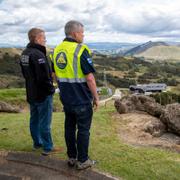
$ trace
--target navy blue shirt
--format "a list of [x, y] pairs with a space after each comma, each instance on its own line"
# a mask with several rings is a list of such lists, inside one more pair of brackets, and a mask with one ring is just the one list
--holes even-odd
[[[64, 106], [72, 106], [90, 104], [92, 101], [92, 95], [88, 86], [86, 82], [80, 83], [74, 83], [62, 82], [58, 82], [58, 84], [60, 91], [60, 98]], [[94, 73], [95, 71], [94, 67], [93, 66], [92, 58], [87, 49], [85, 49], [82, 54], [80, 58], [80, 61], [82, 72], [86, 75], [90, 73]], [[65, 38], [64, 41], [72, 42], [76, 42], [74, 39], [70, 38]]]

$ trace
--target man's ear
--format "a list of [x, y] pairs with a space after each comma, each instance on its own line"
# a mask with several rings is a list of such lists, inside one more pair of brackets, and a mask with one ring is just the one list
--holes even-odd
[[35, 43], [39, 43], [39, 37], [37, 35], [34, 41]]
[[76, 40], [77, 35], [76, 32], [72, 32], [72, 38], [73, 36]]

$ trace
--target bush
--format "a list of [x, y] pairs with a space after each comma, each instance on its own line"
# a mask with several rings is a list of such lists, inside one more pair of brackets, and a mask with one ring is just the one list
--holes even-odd
[[177, 86], [178, 84], [177, 80], [174, 78], [169, 79], [165, 77], [166, 78], [164, 78], [157, 80], [157, 83], [165, 83], [169, 86]]
[[180, 102], [180, 95], [170, 92], [164, 92], [160, 93], [152, 94], [150, 96], [154, 98], [156, 101], [157, 102], [161, 104], [161, 105], [165, 105], [178, 102], [179, 104]]

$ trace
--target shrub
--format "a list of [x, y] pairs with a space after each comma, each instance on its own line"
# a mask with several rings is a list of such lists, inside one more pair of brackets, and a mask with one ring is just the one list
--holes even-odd
[[150, 96], [154, 98], [156, 101], [157, 102], [161, 104], [161, 105], [165, 105], [178, 102], [179, 104], [180, 102], [180, 95], [170, 92], [164, 92], [160, 93], [152, 94]]

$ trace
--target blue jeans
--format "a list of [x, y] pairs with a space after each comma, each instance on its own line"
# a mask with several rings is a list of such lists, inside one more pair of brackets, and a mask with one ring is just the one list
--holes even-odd
[[51, 134], [51, 127], [52, 109], [53, 108], [52, 103], [52, 95], [50, 95], [46, 97], [46, 98], [43, 102], [39, 103], [35, 102], [36, 103], [30, 103], [30, 130], [33, 141], [33, 143], [34, 147], [38, 147], [42, 146], [45, 151], [49, 151], [52, 150], [53, 146], [53, 144]]
[[[87, 160], [88, 158], [88, 150], [89, 144], [90, 130], [92, 119], [93, 112], [91, 103], [88, 105], [84, 105], [68, 107], [64, 107], [65, 115], [65, 138], [67, 149], [67, 153], [69, 158], [76, 158], [79, 160], [77, 161], [83, 162]], [[77, 136], [76, 133], [76, 129], [77, 131]]]

